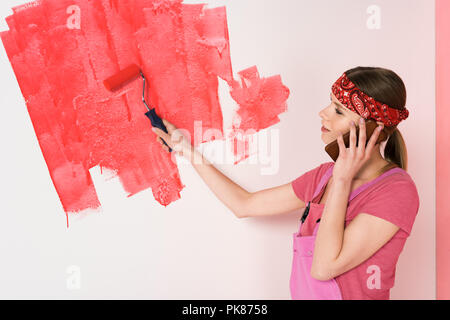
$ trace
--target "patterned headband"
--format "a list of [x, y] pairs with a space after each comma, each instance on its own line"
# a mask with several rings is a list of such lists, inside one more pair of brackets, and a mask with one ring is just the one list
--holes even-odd
[[394, 126], [409, 116], [409, 112], [406, 108], [401, 110], [395, 109], [377, 101], [363, 92], [352, 82], [350, 80], [345, 73], [332, 85], [332, 92], [341, 103], [353, 112], [355, 112], [365, 119], [374, 119], [372, 120], [383, 122], [386, 127]]

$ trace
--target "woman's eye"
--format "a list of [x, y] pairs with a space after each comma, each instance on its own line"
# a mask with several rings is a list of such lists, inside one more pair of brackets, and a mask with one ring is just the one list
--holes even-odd
[[336, 107], [335, 110], [337, 114], [342, 114], [342, 112], [340, 112]]

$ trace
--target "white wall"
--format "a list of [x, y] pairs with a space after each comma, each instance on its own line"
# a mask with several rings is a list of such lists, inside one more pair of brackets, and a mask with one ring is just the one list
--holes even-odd
[[[155, 201], [150, 189], [126, 199], [119, 181], [105, 179], [98, 167], [91, 170], [103, 210], [70, 218], [70, 229], [66, 228], [65, 216], [49, 175], [21, 94], [5, 52], [2, 46], [0, 50], [1, 96], [2, 115], [0, 119], [1, 173], [0, 258], [0, 298], [61, 298], [236, 299], [289, 299], [289, 281], [291, 262], [291, 236], [298, 228], [299, 211], [274, 217], [239, 220], [212, 194], [190, 165], [180, 165], [180, 175], [186, 187], [181, 193], [182, 198], [165, 208]], [[280, 74], [283, 82], [290, 90], [289, 111], [281, 116], [281, 122], [272, 128], [280, 132], [279, 171], [274, 175], [261, 175], [261, 166], [244, 163], [216, 166], [250, 192], [288, 182], [321, 163], [329, 160], [321, 140], [319, 111], [328, 104], [331, 84], [346, 70], [359, 65], [380, 66], [392, 69], [402, 77], [407, 87], [410, 118], [399, 126], [408, 146], [409, 170], [419, 190], [421, 207], [412, 233], [398, 262], [396, 284], [391, 293], [392, 299], [435, 299], [435, 179], [434, 28], [434, 2], [427, 0], [366, 1], [358, 0], [276, 0], [230, 0], [226, 1], [208, 1], [212, 6], [227, 5], [233, 72], [256, 65], [262, 77]], [[381, 8], [381, 30], [369, 30], [366, 25], [369, 15], [365, 11], [373, 3]], [[227, 86], [221, 82], [220, 94], [227, 125], [235, 106], [229, 96]], [[9, 8], [25, 1], [2, 0], [0, 4], [1, 30], [6, 30], [5, 17], [12, 13]], [[81, 276], [80, 288], [74, 290], [67, 286], [71, 266], [77, 266]], [[207, 147], [219, 148], [221, 144], [216, 142]], [[201, 3], [205, 1], [186, 1], [190, 3]]]

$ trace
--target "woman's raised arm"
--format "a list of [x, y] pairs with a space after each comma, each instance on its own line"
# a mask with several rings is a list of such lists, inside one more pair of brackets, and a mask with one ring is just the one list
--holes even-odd
[[164, 145], [162, 139], [175, 151], [189, 160], [197, 172], [207, 185], [212, 192], [239, 218], [274, 215], [289, 212], [299, 208], [305, 207], [305, 203], [297, 197], [293, 190], [291, 183], [286, 184], [251, 193], [241, 187], [226, 176], [216, 168], [199, 152], [193, 147], [188, 139], [171, 123], [164, 118], [163, 121], [169, 133], [167, 133], [157, 128], [152, 129], [157, 135], [157, 140], [162, 146], [164, 150], [169, 151], [168, 147]]
[[238, 218], [242, 218], [260, 216], [266, 216], [280, 214], [292, 211], [296, 209], [305, 207], [305, 203], [296, 196], [290, 183], [266, 189], [251, 193], [245, 190], [222, 173], [203, 157], [197, 150], [193, 149], [194, 156], [190, 157], [192, 165], [211, 190]]

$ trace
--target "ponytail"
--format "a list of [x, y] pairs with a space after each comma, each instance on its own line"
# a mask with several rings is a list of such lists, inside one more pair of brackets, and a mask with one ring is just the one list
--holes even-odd
[[390, 134], [385, 146], [384, 151], [384, 159], [388, 161], [392, 164], [387, 165], [382, 171], [384, 172], [388, 170], [393, 167], [398, 167], [403, 169], [407, 172], [407, 150], [405, 142], [402, 135], [396, 126], [395, 128]]

